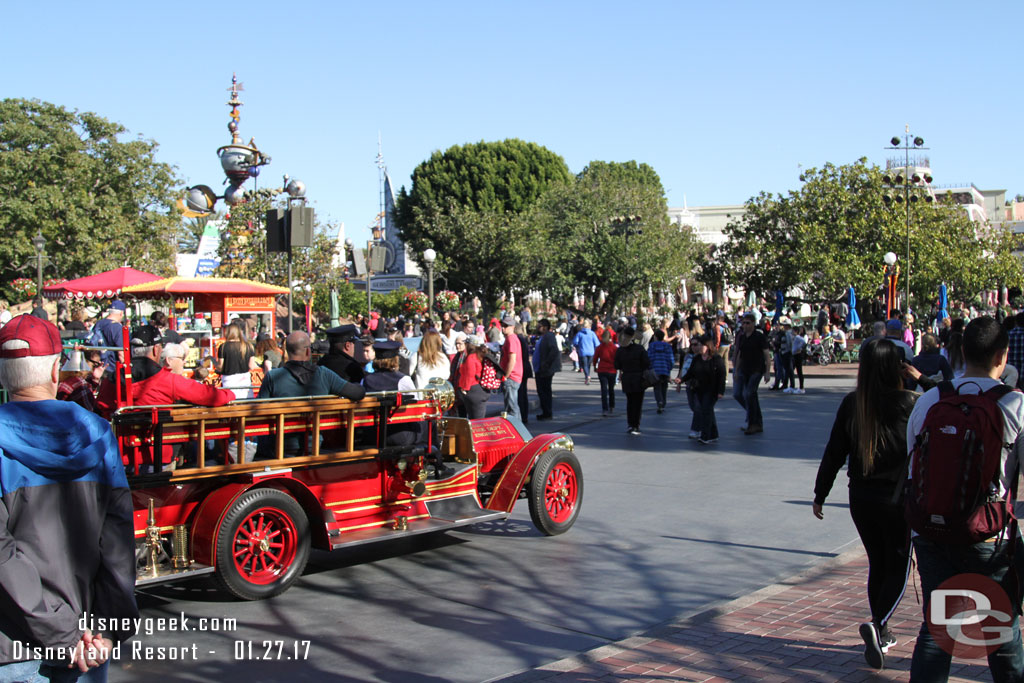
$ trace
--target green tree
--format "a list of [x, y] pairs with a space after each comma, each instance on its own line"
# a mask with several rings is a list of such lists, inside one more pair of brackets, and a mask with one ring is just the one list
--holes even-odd
[[[744, 216], [726, 226], [727, 240], [702, 269], [702, 276], [709, 282], [723, 279], [766, 296], [777, 289], [801, 291], [803, 301], [837, 300], [851, 284], [864, 297], [881, 287], [883, 255], [891, 250], [901, 257], [902, 276], [906, 278], [906, 204], [885, 205], [881, 170], [863, 158], [852, 164], [808, 169], [801, 175], [802, 187], [783, 196], [763, 192], [746, 203]], [[941, 201], [936, 204], [919, 201], [910, 204], [911, 290], [919, 303], [934, 299], [942, 281], [970, 294], [1001, 283], [1012, 286], [1021, 281], [1020, 264], [1012, 257], [1010, 241], [1005, 235], [970, 221], [961, 209]]]
[[[531, 241], [528, 251], [532, 254], [531, 281], [557, 304], [587, 316], [607, 314], [629, 299], [648, 300], [648, 292], [675, 292], [681, 278], [691, 276], [696, 260], [704, 250], [688, 227], [670, 224], [662, 183], [654, 169], [645, 164], [594, 161], [570, 183], [551, 188], [541, 200], [532, 216], [532, 229], [527, 231]], [[574, 303], [582, 295], [583, 307]]]
[[123, 126], [90, 112], [70, 111], [61, 106], [36, 100], [0, 99], [0, 280], [2, 289], [19, 274], [31, 275], [32, 269], [26, 267], [35, 253], [30, 240], [40, 230], [46, 240], [50, 264], [44, 276], [72, 278], [93, 274], [125, 263], [161, 275], [172, 275], [181, 221], [174, 204], [179, 183], [169, 165], [155, 161], [156, 142], [142, 139], [122, 140], [127, 132]]
[[400, 189], [395, 220], [400, 234], [416, 259], [430, 246], [439, 252], [434, 271], [447, 275], [450, 287], [478, 295], [492, 308], [505, 292], [523, 291], [527, 283], [524, 273], [526, 252], [523, 246], [529, 227], [521, 219], [547, 188], [571, 180], [564, 159], [541, 146], [514, 138], [497, 142], [482, 142], [452, 147], [444, 152], [436, 152], [413, 171], [411, 190]]

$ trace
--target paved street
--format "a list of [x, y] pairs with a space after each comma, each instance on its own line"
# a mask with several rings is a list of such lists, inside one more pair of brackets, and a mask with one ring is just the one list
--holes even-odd
[[[585, 478], [584, 504], [578, 524], [564, 536], [546, 539], [533, 529], [524, 501], [510, 520], [420, 540], [332, 554], [315, 553], [304, 577], [283, 596], [259, 603], [235, 603], [204, 582], [149, 590], [142, 598], [145, 616], [173, 616], [237, 618], [237, 629], [179, 633], [165, 630], [139, 639], [144, 646], [171, 647], [199, 646], [183, 663], [123, 655], [110, 677], [117, 682], [157, 675], [169, 680], [290, 680], [481, 681], [517, 675], [554, 675], [553, 669], [532, 670], [674, 624], [713, 605], [741, 598], [859, 547], [846, 508], [844, 484], [839, 482], [821, 523], [811, 516], [809, 501], [818, 459], [840, 398], [852, 385], [852, 369], [829, 367], [826, 376], [809, 376], [806, 396], [762, 391], [767, 432], [752, 437], [740, 434], [741, 411], [730, 397], [720, 403], [721, 442], [707, 448], [684, 438], [690, 422], [684, 396], [671, 391], [669, 411], [656, 416], [650, 391], [640, 437], [626, 436], [622, 394], [616, 418], [600, 418], [599, 385], [584, 386], [579, 374], [564, 371], [555, 380], [555, 420], [544, 428], [569, 432], [575, 439]], [[287, 643], [269, 654], [285, 661], [256, 661], [268, 640]], [[846, 633], [865, 616], [852, 607]], [[300, 643], [297, 662], [293, 642], [310, 640], [308, 657]], [[852, 649], [851, 671], [858, 669], [859, 650]]]

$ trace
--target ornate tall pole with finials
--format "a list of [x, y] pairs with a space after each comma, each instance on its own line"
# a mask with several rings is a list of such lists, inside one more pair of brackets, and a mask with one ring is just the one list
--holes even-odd
[[[232, 142], [217, 149], [227, 187], [222, 196], [217, 196], [208, 185], [196, 185], [187, 189], [183, 198], [178, 201], [178, 207], [186, 217], [206, 217], [212, 215], [218, 199], [223, 199], [230, 208], [254, 199], [270, 200], [283, 193], [288, 194], [289, 208], [267, 227], [267, 252], [288, 252], [289, 278], [289, 291], [292, 285], [291, 270], [291, 248], [311, 246], [313, 218], [312, 209], [305, 207], [305, 183], [284, 174], [283, 187], [243, 189], [247, 180], [258, 176], [262, 167], [270, 163], [272, 159], [258, 148], [253, 138], [244, 144], [239, 133], [241, 101], [238, 96], [245, 88], [233, 73], [227, 104], [231, 109], [227, 126]], [[246, 259], [243, 249], [231, 248], [226, 255], [228, 259]], [[250, 224], [239, 237], [238, 244], [249, 240], [254, 226]], [[291, 332], [292, 310], [291, 292], [289, 293], [289, 308], [288, 325]], [[291, 206], [291, 200], [301, 201], [302, 207], [294, 210]]]

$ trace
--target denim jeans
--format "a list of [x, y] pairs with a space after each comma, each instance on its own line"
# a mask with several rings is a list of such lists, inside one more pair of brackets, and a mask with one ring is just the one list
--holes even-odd
[[695, 416], [699, 413], [700, 417], [698, 430], [700, 431], [702, 439], [715, 439], [719, 437], [717, 423], [714, 408], [719, 396], [713, 391], [708, 393], [699, 393], [694, 396], [696, 405], [698, 410]]
[[601, 391], [602, 409], [604, 413], [614, 409], [615, 405], [614, 393], [615, 381], [616, 377], [615, 373], [609, 373], [597, 372], [601, 387]]
[[[921, 537], [914, 537], [913, 542], [923, 594], [923, 604], [926, 611], [930, 602], [932, 591], [953, 575], [968, 573], [982, 574], [1003, 585], [1011, 560], [1008, 556], [1008, 543], [981, 543], [964, 546], [955, 546], [935, 543]], [[921, 627], [913, 654], [910, 682], [947, 681], [952, 657], [936, 644], [925, 621]], [[1012, 614], [1012, 639], [988, 656], [989, 669], [995, 682], [1012, 681], [1024, 681], [1024, 660], [1018, 614]], [[1019, 606], [1022, 549], [1021, 538], [1015, 544], [1017, 573], [1011, 577], [1016, 585], [1009, 591], [1012, 604], [1014, 592], [1018, 596], [1015, 608]]]
[[590, 379], [590, 374], [593, 357], [592, 355], [585, 355], [579, 354], [579, 361], [586, 379]]
[[793, 386], [793, 357], [792, 353], [783, 353], [780, 357], [780, 368], [781, 372], [779, 382], [780, 386], [784, 388]]
[[669, 375], [658, 375], [658, 381], [653, 387], [653, 391], [656, 402], [657, 408], [664, 408], [667, 403], [667, 390], [669, 379]]
[[702, 414], [699, 408], [697, 400], [697, 394], [687, 384], [685, 387], [688, 405], [692, 413], [690, 432], [701, 433], [701, 420]]
[[509, 416], [520, 417], [519, 410], [519, 402], [518, 404], [520, 382], [514, 381], [506, 377], [503, 383], [504, 406], [504, 410]]
[[763, 427], [763, 420], [758, 398], [758, 387], [763, 377], [762, 373], [758, 373], [748, 376], [737, 368], [734, 378], [734, 398], [746, 411], [746, 423], [748, 427]]

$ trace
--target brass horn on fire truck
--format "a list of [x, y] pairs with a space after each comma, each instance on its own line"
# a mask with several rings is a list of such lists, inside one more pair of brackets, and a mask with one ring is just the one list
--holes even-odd
[[432, 392], [439, 405], [441, 412], [445, 412], [454, 405], [455, 397], [454, 389], [450, 382], [442, 378], [434, 377], [429, 380], [428, 385], [426, 389]]

